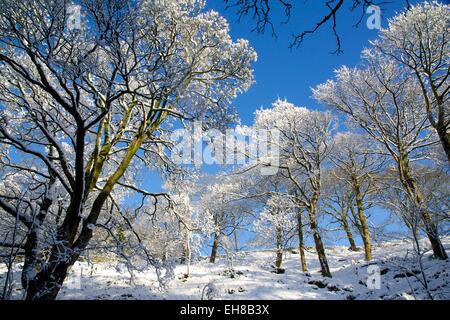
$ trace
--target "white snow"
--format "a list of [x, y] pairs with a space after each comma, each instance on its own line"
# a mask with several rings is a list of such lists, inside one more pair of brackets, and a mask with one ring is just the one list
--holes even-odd
[[[282, 267], [286, 269], [284, 274], [271, 273], [275, 251], [238, 252], [234, 260], [234, 278], [229, 275], [225, 256], [219, 256], [215, 264], [210, 263], [205, 257], [191, 264], [191, 277], [183, 278], [187, 267], [181, 264], [175, 268], [175, 279], [171, 281], [165, 290], [160, 289], [154, 270], [134, 274], [132, 281], [125, 265], [110, 262], [94, 263], [78, 262], [74, 265], [57, 299], [201, 299], [204, 292], [214, 288], [213, 299], [428, 299], [426, 291], [419, 282], [422, 278], [418, 264], [411, 256], [405, 258], [407, 252], [413, 248], [410, 241], [401, 240], [387, 242], [374, 246], [374, 259], [369, 263], [363, 260], [363, 252], [353, 252], [344, 247], [326, 248], [333, 278], [329, 279], [321, 277], [317, 258], [314, 251], [307, 252], [307, 260], [310, 274], [301, 273], [299, 255], [291, 252], [287, 252]], [[450, 260], [442, 261], [431, 259], [428, 253], [422, 260], [430, 292], [435, 299], [450, 299]], [[366, 284], [369, 274], [367, 269], [369, 265], [377, 265], [381, 273], [381, 288], [373, 290], [368, 289]], [[4, 279], [7, 266], [0, 264], [0, 283]], [[15, 291], [15, 297], [20, 298], [20, 283], [18, 280]], [[445, 237], [443, 242], [448, 251], [450, 247], [450, 237]], [[21, 266], [17, 266], [14, 276], [19, 280]]]

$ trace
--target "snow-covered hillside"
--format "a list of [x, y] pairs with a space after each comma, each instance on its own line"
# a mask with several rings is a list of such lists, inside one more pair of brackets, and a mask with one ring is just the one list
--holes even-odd
[[[327, 248], [333, 275], [332, 280], [320, 277], [318, 261], [314, 252], [307, 252], [309, 274], [301, 273], [299, 266], [299, 255], [290, 251], [286, 253], [283, 265], [285, 272], [281, 274], [274, 273], [271, 266], [275, 254], [269, 251], [243, 252], [237, 254], [233, 262], [235, 271], [230, 273], [228, 261], [221, 255], [215, 264], [209, 263], [207, 259], [202, 259], [191, 266], [191, 275], [187, 279], [182, 276], [187, 268], [183, 265], [175, 267], [175, 277], [164, 291], [160, 289], [153, 270], [135, 274], [132, 284], [126, 266], [113, 263], [96, 263], [78, 262], [74, 265], [66, 282], [58, 297], [60, 299], [201, 299], [206, 285], [213, 288], [212, 292], [215, 299], [415, 299], [425, 299], [429, 297], [423, 285], [423, 276], [417, 261], [407, 254], [411, 249], [411, 243], [407, 241], [392, 241], [374, 247], [374, 260], [369, 263], [364, 261], [362, 252], [352, 252], [344, 247]], [[427, 280], [429, 292], [435, 299], [450, 299], [450, 261], [433, 260], [426, 254], [422, 261]], [[368, 265], [375, 265], [379, 267], [381, 279], [381, 289], [370, 290], [367, 286], [368, 273]], [[5, 276], [5, 266], [2, 264], [0, 271], [2, 280]], [[444, 240], [447, 252], [450, 248], [450, 238]], [[20, 297], [20, 289], [16, 289], [15, 297]]]

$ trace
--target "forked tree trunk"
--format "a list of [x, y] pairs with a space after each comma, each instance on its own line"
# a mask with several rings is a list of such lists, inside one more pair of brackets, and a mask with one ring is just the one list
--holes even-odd
[[[117, 181], [122, 177], [129, 165], [134, 155], [140, 147], [146, 136], [146, 133], [136, 138], [129, 146], [126, 154], [115, 172], [110, 176], [105, 185], [93, 202], [89, 215], [85, 218], [80, 232], [78, 232], [81, 219], [80, 211], [84, 203], [84, 192], [78, 192], [74, 194], [72, 198], [62, 225], [58, 229], [55, 243], [51, 249], [50, 257], [41, 270], [27, 283], [26, 296], [26, 300], [55, 300], [67, 275], [68, 270], [77, 260], [79, 256], [86, 248], [93, 235], [93, 230], [92, 225], [95, 225], [103, 207]], [[78, 176], [85, 176], [79, 172]], [[79, 189], [84, 190], [83, 185]], [[81, 179], [81, 183], [86, 183]]]
[[306, 261], [305, 252], [305, 248], [303, 232], [303, 228], [302, 221], [301, 212], [297, 212], [297, 220], [298, 226], [297, 224], [299, 243], [299, 248], [300, 260], [303, 273], [308, 271]]

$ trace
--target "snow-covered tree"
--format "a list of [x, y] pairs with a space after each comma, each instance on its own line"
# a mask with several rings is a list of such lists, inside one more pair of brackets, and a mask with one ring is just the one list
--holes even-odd
[[450, 88], [450, 5], [441, 3], [437, 1], [425, 1], [410, 8], [389, 20], [389, 27], [381, 30], [379, 39], [373, 42], [372, 54], [393, 59], [399, 63], [405, 68], [404, 72], [412, 74], [420, 84], [419, 89], [422, 94], [422, 104], [432, 126], [436, 130], [448, 160], [450, 163], [450, 96], [449, 92]]
[[[213, 240], [211, 248], [210, 260], [211, 264], [215, 262], [220, 247], [227, 251], [239, 251], [238, 236], [239, 230], [246, 230], [253, 213], [253, 201], [247, 194], [253, 182], [243, 175], [219, 173], [214, 176], [205, 176], [203, 182], [201, 180], [199, 189], [201, 194], [201, 197], [198, 204], [201, 209], [207, 211], [213, 220], [212, 236]], [[231, 242], [227, 240], [231, 237], [235, 240]], [[225, 241], [223, 247], [221, 240]], [[234, 242], [234, 245], [229, 244]]]
[[427, 147], [436, 143], [436, 139], [427, 119], [427, 114], [423, 111], [420, 86], [415, 78], [403, 72], [396, 62], [390, 59], [380, 59], [366, 51], [364, 67], [351, 69], [347, 67], [343, 67], [336, 71], [336, 80], [330, 80], [314, 89], [314, 95], [317, 100], [345, 114], [371, 137], [380, 144], [395, 164], [400, 182], [408, 196], [421, 210], [421, 217], [436, 257], [446, 259], [447, 255], [441, 242], [426, 201], [411, 166], [411, 162], [428, 158]]
[[[344, 181], [346, 185], [350, 187], [349, 199], [343, 199], [347, 196], [340, 197], [339, 201], [341, 209], [348, 210], [352, 210], [356, 207], [358, 220], [357, 225], [360, 231], [364, 245], [365, 255], [365, 260], [371, 260], [372, 256], [371, 251], [371, 239], [365, 209], [368, 205], [369, 199], [376, 191], [377, 187], [376, 182], [377, 174], [384, 170], [385, 158], [379, 148], [369, 136], [345, 132], [337, 134], [334, 138], [334, 148], [331, 156], [331, 160], [335, 167], [332, 174], [338, 179]], [[346, 205], [344, 201], [348, 201]]]
[[[349, 250], [356, 251], [358, 250], [353, 232], [354, 226], [358, 227], [357, 220], [355, 224], [352, 220], [351, 211], [353, 208], [353, 198], [351, 187], [344, 181], [343, 181], [335, 176], [333, 171], [326, 173], [323, 183], [323, 197], [322, 201], [323, 205], [323, 211], [331, 217], [332, 219], [331, 223], [338, 223], [343, 231], [344, 231], [349, 242]], [[358, 228], [359, 232], [360, 228]]]
[[281, 269], [283, 259], [283, 255], [285, 250], [296, 235], [297, 228], [296, 219], [296, 208], [295, 199], [283, 193], [276, 193], [269, 197], [263, 210], [259, 214], [254, 223], [255, 232], [257, 233], [257, 238], [259, 243], [264, 245], [273, 244], [276, 246], [276, 257], [275, 266], [277, 270]]
[[[449, 173], [441, 167], [430, 164], [414, 163], [412, 167], [416, 179], [421, 188], [422, 197], [426, 200], [429, 210], [434, 222], [444, 236], [448, 233], [449, 213], [449, 205], [447, 200], [450, 193], [450, 189], [447, 182]], [[380, 190], [377, 200], [380, 206], [386, 208], [399, 217], [416, 237], [420, 237], [422, 232], [427, 232], [421, 220], [420, 211], [415, 203], [410, 198], [398, 180], [398, 175], [393, 168], [388, 168], [381, 176], [379, 180]]]
[[310, 227], [321, 267], [321, 271], [324, 276], [331, 276], [318, 223], [318, 206], [321, 193], [321, 175], [325, 160], [329, 155], [330, 150], [329, 145], [331, 137], [332, 119], [330, 113], [310, 110], [302, 107], [297, 107], [287, 101], [277, 100], [271, 108], [259, 110], [255, 114], [253, 129], [278, 130], [281, 138], [277, 142], [279, 149], [279, 168], [282, 174], [291, 185], [296, 198], [297, 205], [306, 209], [308, 213]]
[[[153, 256], [161, 260], [171, 274], [174, 265], [178, 263], [186, 263], [186, 271], [185, 276], [188, 277], [190, 273], [190, 266], [193, 255], [198, 255], [208, 235], [213, 228], [212, 216], [209, 215], [209, 211], [201, 209], [198, 204], [198, 194], [197, 175], [192, 172], [187, 172], [183, 174], [170, 176], [164, 187], [167, 192], [167, 196], [159, 201], [155, 204], [150, 203], [145, 205], [132, 220], [134, 229], [139, 235], [148, 252]], [[127, 235], [133, 232], [128, 231]]]
[[202, 247], [205, 243], [214, 227], [213, 217], [209, 210], [204, 210], [201, 206], [201, 196], [199, 193], [201, 189], [198, 183], [198, 175], [191, 172], [187, 177], [176, 178], [171, 180], [166, 186], [170, 192], [173, 203], [172, 210], [177, 221], [178, 228], [182, 237], [182, 246], [183, 248], [181, 256], [186, 265], [186, 276], [189, 276], [190, 270], [190, 266], [193, 254], [198, 255]]
[[[0, 144], [9, 148], [8, 160], [2, 162], [1, 177], [14, 176], [18, 188], [2, 187], [0, 199], [1, 214], [17, 219], [26, 231], [13, 245], [22, 247], [25, 257], [22, 280], [27, 299], [55, 299], [70, 267], [87, 248], [95, 232], [102, 228], [112, 207], [120, 208], [125, 195], [135, 194], [155, 199], [165, 196], [144, 190], [137, 180], [138, 168], [167, 168], [170, 164], [163, 150], [171, 146], [166, 138], [170, 122], [176, 119], [200, 119], [214, 126], [228, 118], [230, 101], [240, 92], [247, 90], [253, 81], [251, 65], [257, 56], [246, 40], [232, 41], [227, 22], [217, 12], [205, 10], [205, 3], [200, 0], [155, 1], [145, 0], [134, 1], [112, 0], [103, 1], [81, 0], [73, 2], [54, 0], [30, 0], [22, 1], [4, 0], [0, 6]], [[69, 5], [77, 5], [81, 13], [80, 23], [75, 26]], [[157, 264], [155, 259], [148, 258], [150, 263]]]

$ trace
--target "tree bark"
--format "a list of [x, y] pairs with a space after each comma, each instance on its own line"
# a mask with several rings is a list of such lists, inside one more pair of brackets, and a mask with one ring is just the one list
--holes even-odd
[[[126, 171], [132, 159], [143, 143], [152, 131], [148, 131], [138, 134], [128, 147], [125, 155], [115, 172], [109, 177], [103, 188], [97, 196], [94, 201], [88, 216], [84, 221], [80, 232], [77, 239], [76, 238], [81, 218], [79, 213], [86, 198], [85, 196], [84, 165], [81, 160], [80, 169], [76, 174], [77, 180], [82, 180], [84, 184], [79, 187], [78, 191], [73, 195], [64, 220], [57, 233], [57, 243], [53, 245], [49, 260], [44, 265], [42, 270], [37, 273], [34, 279], [30, 280], [28, 284], [26, 296], [26, 300], [54, 300], [62, 286], [68, 270], [77, 260], [80, 254], [87, 246], [93, 235], [93, 230], [92, 225], [95, 225], [103, 207], [113, 188]], [[84, 143], [80, 142], [81, 146], [80, 148], [84, 148]]]
[[214, 235], [214, 239], [212, 247], [212, 249], [210, 257], [210, 263], [215, 263], [216, 258], [219, 244], [220, 234], [221, 233], [220, 224]]
[[[30, 279], [30, 275], [35, 273], [39, 263], [38, 246], [39, 240], [38, 233], [39, 235], [39, 230], [47, 214], [49, 209], [53, 202], [53, 201], [47, 194], [40, 205], [39, 212], [36, 218], [34, 223], [30, 227], [24, 246], [25, 254], [24, 259], [24, 263], [21, 275], [21, 283], [23, 288], [27, 290]], [[52, 175], [49, 184], [50, 189], [54, 184], [56, 180]]]
[[69, 267], [73, 265], [78, 258], [79, 254], [74, 254], [69, 259], [65, 260], [60, 259], [55, 261], [55, 259], [45, 265], [45, 269], [41, 270], [33, 279], [29, 281], [25, 299], [28, 300], [55, 300], [67, 275]]
[[328, 264], [327, 260], [324, 246], [318, 229], [317, 218], [317, 211], [316, 207], [317, 203], [317, 196], [314, 196], [313, 200], [311, 204], [308, 209], [310, 221], [310, 226], [313, 236], [317, 253], [321, 268], [321, 272], [324, 277], [332, 277]]
[[371, 242], [371, 238], [366, 216], [364, 212], [363, 205], [363, 197], [361, 191], [360, 186], [356, 178], [353, 178], [353, 191], [355, 192], [356, 208], [357, 206], [358, 217], [360, 224], [363, 243], [364, 244], [365, 258], [366, 261], [370, 261], [372, 259]]
[[303, 228], [302, 221], [301, 212], [297, 212], [297, 218], [298, 226], [297, 224], [298, 232], [299, 244], [299, 248], [300, 260], [303, 273], [308, 271], [306, 261], [305, 252], [305, 248], [303, 232]]
[[276, 237], [277, 245], [276, 256], [276, 260], [275, 265], [277, 269], [280, 269], [282, 264], [283, 254], [282, 234], [282, 228], [279, 226], [277, 226], [276, 229]]
[[350, 250], [355, 251], [357, 251], [357, 247], [355, 242], [353, 236], [352, 232], [348, 223], [347, 214], [344, 209], [342, 209], [341, 214], [341, 218], [342, 226], [345, 232], [350, 245]]
[[436, 127], [436, 130], [440, 139], [442, 146], [445, 152], [449, 163], [450, 163], [450, 132], [448, 132], [447, 127], [443, 124]]

